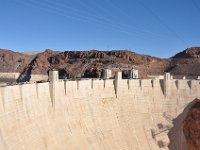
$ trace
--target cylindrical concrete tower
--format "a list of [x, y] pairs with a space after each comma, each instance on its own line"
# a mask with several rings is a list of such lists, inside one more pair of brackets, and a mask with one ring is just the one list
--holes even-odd
[[58, 79], [58, 71], [52, 70], [53, 71], [49, 71], [49, 81], [52, 82], [58, 81], [59, 77]]
[[103, 69], [103, 79], [107, 79], [111, 78], [112, 74], [111, 75], [111, 70], [107, 69]]
[[137, 79], [138, 77], [138, 70], [132, 69], [133, 70], [129, 70], [128, 73], [128, 78], [131, 79]]

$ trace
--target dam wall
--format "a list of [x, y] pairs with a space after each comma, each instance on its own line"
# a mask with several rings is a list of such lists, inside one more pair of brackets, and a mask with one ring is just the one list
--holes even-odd
[[48, 79], [48, 75], [35, 74], [31, 74], [30, 82], [43, 81], [47, 81]]
[[[7, 83], [12, 82], [17, 82], [15, 81], [19, 78], [20, 74], [21, 73], [17, 73], [18, 72], [14, 73], [0, 73], [0, 82], [4, 82], [2, 83], [9, 82]], [[42, 81], [47, 81], [48, 79], [48, 75], [35, 74], [31, 74], [30, 77], [29, 82], [34, 82], [44, 80]]]
[[21, 74], [19, 73], [15, 72], [17, 73], [0, 73], [0, 82], [15, 82], [19, 76]]
[[186, 142], [182, 130], [182, 122], [191, 104], [195, 102], [194, 98], [200, 98], [200, 80], [178, 80], [167, 78], [163, 80], [140, 79], [124, 80], [119, 78], [112, 80], [84, 80], [72, 81], [56, 80], [51, 82], [27, 84], [0, 87], [0, 149], [4, 150], [89, 150], [163, 150], [167, 149], [174, 150], [187, 150]]

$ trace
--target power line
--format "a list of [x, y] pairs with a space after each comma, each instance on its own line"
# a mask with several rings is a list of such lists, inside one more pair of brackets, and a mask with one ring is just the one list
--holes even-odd
[[155, 19], [160, 22], [161, 26], [162, 25], [169, 31], [178, 39], [188, 47], [188, 45], [189, 45], [187, 41], [186, 41], [173, 30], [170, 26], [157, 15], [154, 11], [144, 4], [141, 0], [137, 0], [139, 4], [143, 6], [145, 10], [146, 9], [149, 13], [150, 12], [152, 16], [154, 16]]
[[[107, 3], [111, 5], [111, 6], [115, 8], [119, 11], [121, 12], [119, 13], [122, 13], [125, 17], [130, 16], [130, 11], [129, 13], [124, 10], [121, 6], [113, 2], [110, 1], [112, 0], [106, 0]], [[147, 35], [152, 35], [162, 38], [160, 37], [164, 37], [164, 35], [157, 34], [153, 32], [145, 30], [142, 29], [142, 31], [140, 28], [133, 26], [132, 26], [128, 24], [124, 24], [124, 26], [128, 27], [126, 28], [134, 27], [134, 29], [141, 31], [144, 33], [149, 34]], [[128, 18], [130, 20], [133, 18]]]
[[[163, 37], [160, 35], [156, 34], [152, 32], [142, 30], [136, 27], [125, 24], [122, 24], [121, 21], [119, 25], [119, 22], [115, 22], [109, 18], [101, 16], [97, 16], [93, 15], [93, 17], [95, 17], [101, 20], [111, 24], [115, 24], [115, 26], [119, 27], [124, 30], [124, 29], [131, 28], [131, 32], [129, 31], [127, 32], [131, 33], [132, 32], [140, 34], [149, 34], [149, 33], [153, 35], [151, 36], [158, 37]], [[88, 7], [88, 5], [87, 5], [80, 0], [79, 1], [79, 3], [88, 10], [88, 9], [92, 10], [91, 8], [93, 8], [93, 13], [94, 12], [98, 11], [97, 10], [97, 8], [99, 12], [103, 12], [108, 14], [108, 13], [112, 14], [114, 13], [109, 13], [112, 11], [107, 11], [107, 9], [104, 9], [106, 8], [99, 6], [101, 5], [95, 5], [98, 6], [94, 8], [95, 7]], [[132, 29], [133, 27], [134, 29], [134, 30]]]
[[[148, 37], [146, 36], [148, 35], [144, 36], [145, 34], [148, 34], [143, 31], [135, 30], [131, 28], [129, 31], [126, 30], [127, 28], [128, 27], [117, 23], [114, 23], [113, 21], [101, 16], [102, 17], [97, 16], [93, 14], [89, 14], [86, 12], [82, 12], [78, 10], [65, 5], [61, 5], [58, 3], [46, 1], [45, 3], [40, 1], [27, 0], [26, 2], [24, 1], [20, 1], [21, 4], [22, 3], [48, 11], [53, 12], [59, 15], [77, 20], [94, 24], [99, 24], [106, 25], [107, 28], [108, 24], [113, 29], [126, 34], [133, 36], [137, 36], [141, 37], [145, 39]], [[144, 35], [142, 36], [141, 36], [143, 33]], [[19, 1], [15, 0], [18, 2], [20, 2]]]

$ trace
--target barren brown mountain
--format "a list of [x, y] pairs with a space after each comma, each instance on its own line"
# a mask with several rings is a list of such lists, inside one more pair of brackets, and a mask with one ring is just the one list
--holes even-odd
[[33, 57], [34, 56], [29, 55], [21, 54], [23, 53], [14, 52], [10, 50], [2, 49], [0, 49], [0, 72], [22, 72], [25, 67], [26, 67], [28, 63], [29, 64]]
[[200, 47], [192, 47], [194, 48], [189, 48], [179, 53], [172, 57], [167, 59], [163, 59], [154, 57], [147, 55], [142, 55], [131, 51], [125, 50], [101, 51], [96, 50], [86, 51], [69, 51], [61, 52], [50, 50], [49, 49], [43, 52], [38, 54], [34, 57], [32, 56], [14, 52], [7, 50], [0, 50], [0, 62], [1, 60], [0, 69], [1, 72], [20, 72], [22, 76], [30, 76], [30, 74], [48, 74], [49, 69], [55, 69], [59, 70], [60, 77], [67, 77], [71, 78], [78, 77], [98, 77], [101, 72], [101, 68], [109, 68], [114, 72], [119, 70], [123, 71], [126, 77], [126, 70], [128, 70], [134, 66], [139, 70], [139, 75], [141, 78], [150, 75], [157, 75], [162, 74], [165, 72], [170, 72], [175, 75], [200, 75]]
[[134, 52], [129, 51], [125, 50], [101, 51], [94, 50], [88, 51], [73, 51], [57, 52], [50, 50], [46, 50], [46, 51], [37, 55], [32, 61], [24, 70], [22, 74], [31, 74], [29, 73], [38, 74], [47, 74], [49, 69], [55, 69], [59, 70], [61, 77], [72, 77], [70, 78], [79, 77], [97, 77], [103, 68], [108, 68], [114, 71], [123, 70], [126, 75], [126, 70], [132, 69], [133, 65], [138, 69], [140, 73], [140, 77], [144, 77], [148, 74], [161, 74], [164, 72], [167, 65], [169, 61], [166, 59], [161, 59], [153, 57], [146, 55], [141, 55]]
[[189, 48], [185, 50], [184, 51], [177, 54], [173, 57], [172, 56], [171, 61], [168, 72], [169, 70], [172, 74], [187, 75], [200, 75], [200, 47], [192, 47], [194, 48]]

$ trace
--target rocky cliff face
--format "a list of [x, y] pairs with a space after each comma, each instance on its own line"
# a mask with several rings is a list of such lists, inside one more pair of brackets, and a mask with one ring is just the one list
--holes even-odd
[[108, 68], [114, 71], [122, 70], [125, 71], [131, 69], [133, 65], [140, 71], [140, 77], [145, 76], [149, 73], [155, 74], [159, 74], [164, 72], [168, 60], [161, 59], [153, 57], [146, 55], [141, 55], [134, 52], [129, 51], [125, 50], [113, 51], [99, 51], [95, 50], [89, 51], [75, 51], [55, 52], [50, 50], [46, 50], [45, 52], [38, 54], [34, 60], [24, 69], [23, 73], [29, 73], [38, 74], [42, 73], [43, 74], [47, 74], [48, 70], [52, 69], [56, 69], [60, 71], [60, 76], [67, 77], [98, 77], [98, 76], [103, 68]]
[[187, 75], [200, 75], [200, 47], [192, 47], [194, 48], [189, 48], [177, 54], [173, 57], [171, 59], [170, 65], [168, 67], [168, 71], [172, 73], [172, 74]]
[[188, 114], [183, 123], [183, 130], [186, 140], [187, 140], [188, 150], [200, 150], [200, 100], [198, 100], [198, 101], [190, 110]]
[[191, 47], [193, 48], [188, 48], [185, 50], [179, 53], [172, 57], [173, 58], [199, 58], [200, 56], [200, 47]]
[[11, 51], [10, 50], [0, 49], [0, 72], [22, 72], [24, 68], [25, 68], [27, 64], [29, 64], [32, 59], [32, 56], [31, 55], [27, 55]]
[[182, 52], [175, 55], [175, 56], [168, 59], [163, 59], [150, 56], [138, 54], [134, 52], [125, 50], [101, 51], [96, 50], [86, 51], [70, 51], [60, 52], [51, 50], [47, 50], [34, 56], [35, 57], [6, 50], [0, 50], [0, 72], [21, 72], [21, 78], [29, 78], [31, 74], [47, 74], [49, 70], [54, 69], [59, 70], [60, 77], [67, 77], [71, 78], [76, 77], [98, 77], [101, 72], [102, 68], [108, 68], [115, 72], [121, 70], [126, 74], [128, 70], [135, 66], [135, 68], [139, 70], [139, 75], [141, 78], [150, 75], [155, 75], [162, 74], [165, 72], [170, 72], [176, 75], [200, 75], [200, 48], [196, 47], [192, 48], [189, 48]]

